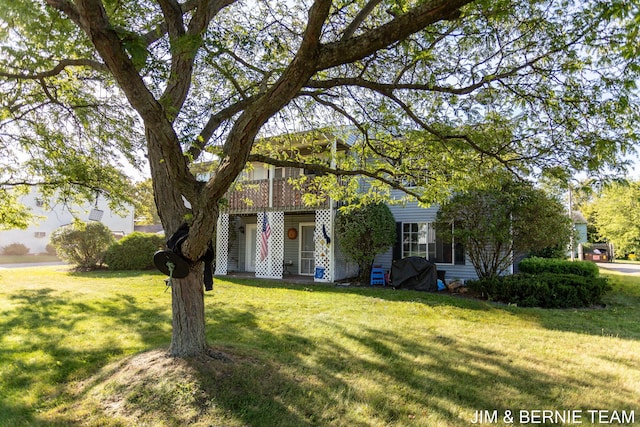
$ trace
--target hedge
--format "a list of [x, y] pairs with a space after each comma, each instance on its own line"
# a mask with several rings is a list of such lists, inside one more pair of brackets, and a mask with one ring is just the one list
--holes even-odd
[[534, 257], [526, 258], [519, 263], [519, 269], [521, 273], [538, 274], [545, 273], [568, 274], [573, 274], [586, 277], [598, 277], [599, 273], [599, 268], [595, 263], [587, 261], [571, 261], [558, 259], [554, 259]]
[[543, 273], [534, 275], [525, 273], [515, 275], [483, 279], [467, 282], [467, 286], [473, 291], [490, 300], [513, 304], [524, 307], [561, 308], [576, 308], [593, 306], [602, 302], [602, 297], [610, 287], [605, 277], [589, 277], [572, 274]]
[[158, 250], [165, 246], [165, 238], [161, 235], [150, 233], [133, 232], [118, 241], [109, 247], [105, 256], [105, 262], [110, 270], [141, 270], [153, 268], [153, 254]]

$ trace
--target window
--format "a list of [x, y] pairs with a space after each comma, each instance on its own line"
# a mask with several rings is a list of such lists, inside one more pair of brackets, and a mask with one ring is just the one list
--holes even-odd
[[276, 167], [274, 173], [274, 178], [277, 179], [283, 178], [296, 177], [300, 176], [300, 171], [302, 171], [298, 168], [286, 167]]
[[44, 201], [41, 199], [38, 198], [36, 199], [35, 200], [36, 207], [43, 207], [44, 205]]
[[[403, 223], [402, 228], [402, 243], [403, 241], [402, 253], [402, 257], [417, 256], [426, 258], [433, 262], [452, 264], [454, 252], [452, 242], [448, 242], [437, 235], [432, 224], [425, 222], [418, 223]], [[456, 264], [459, 264], [459, 249], [456, 247]]]
[[46, 232], [38, 232], [38, 231], [34, 233], [34, 237], [37, 238], [42, 238], [46, 237]]

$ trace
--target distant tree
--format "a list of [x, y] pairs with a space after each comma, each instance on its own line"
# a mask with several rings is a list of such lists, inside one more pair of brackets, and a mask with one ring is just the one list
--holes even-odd
[[562, 204], [556, 199], [549, 197], [542, 190], [536, 189], [527, 183], [509, 182], [496, 187], [475, 190], [458, 194], [442, 205], [437, 217], [436, 226], [438, 232], [458, 243], [462, 243], [479, 277], [492, 277], [505, 273], [512, 263], [514, 254], [558, 246], [567, 247], [572, 230], [571, 221]]
[[27, 255], [30, 250], [28, 247], [21, 243], [13, 243], [1, 248], [0, 247], [2, 255], [7, 255], [20, 256]]
[[55, 248], [57, 253], [60, 258], [75, 265], [79, 268], [86, 269], [94, 269], [103, 264], [105, 253], [109, 247], [115, 240], [109, 228], [100, 222], [92, 222], [86, 223], [79, 221], [74, 222], [74, 223], [61, 227], [54, 231], [51, 237], [51, 243]]
[[160, 220], [154, 200], [153, 188], [151, 179], [147, 179], [136, 183], [133, 188], [132, 200], [135, 208], [135, 223], [141, 225], [160, 224]]
[[350, 208], [339, 213], [336, 220], [336, 234], [340, 236], [339, 241], [340, 248], [345, 254], [359, 265], [359, 281], [364, 283], [369, 281], [373, 261], [376, 255], [383, 252], [392, 246], [396, 240], [395, 220], [388, 206], [382, 202]]
[[640, 253], [640, 180], [626, 184], [616, 183], [604, 188], [597, 196], [583, 206], [583, 212], [587, 217], [589, 223], [595, 229], [596, 235], [591, 237], [596, 241], [608, 242], [613, 243], [618, 254]]

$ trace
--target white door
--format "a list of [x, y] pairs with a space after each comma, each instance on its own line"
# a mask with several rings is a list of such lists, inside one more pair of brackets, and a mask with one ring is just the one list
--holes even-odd
[[257, 224], [247, 224], [246, 228], [245, 261], [245, 270], [248, 272], [255, 272], [256, 266], [257, 232]]
[[315, 271], [315, 245], [314, 241], [315, 225], [314, 223], [301, 223], [299, 227], [300, 231], [299, 272], [300, 275], [314, 275]]

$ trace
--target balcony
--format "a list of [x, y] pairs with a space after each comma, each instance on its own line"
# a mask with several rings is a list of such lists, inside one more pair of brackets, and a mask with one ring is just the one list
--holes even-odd
[[296, 188], [289, 182], [289, 178], [276, 178], [271, 180], [265, 180], [243, 181], [237, 185], [235, 189], [229, 191], [225, 196], [228, 201], [228, 205], [224, 210], [228, 213], [234, 214], [253, 213], [265, 210], [273, 210], [290, 212], [299, 211], [310, 211], [318, 209], [325, 209], [329, 207], [329, 200], [314, 206], [308, 206], [303, 203], [302, 195], [312, 190], [305, 190], [304, 184], [301, 189]]

